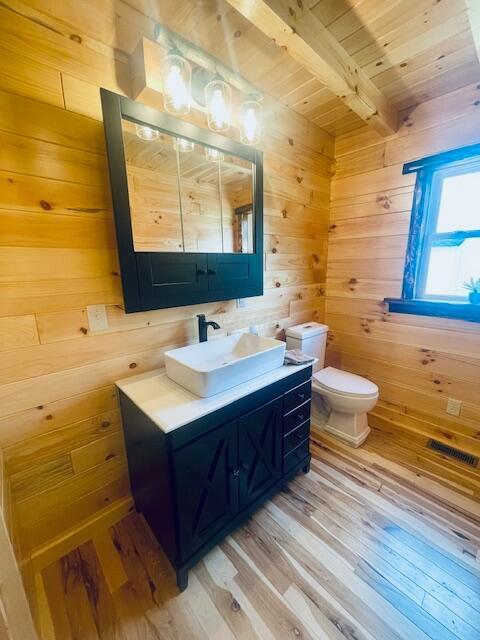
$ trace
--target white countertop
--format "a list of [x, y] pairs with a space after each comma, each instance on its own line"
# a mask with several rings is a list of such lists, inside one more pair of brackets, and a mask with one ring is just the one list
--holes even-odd
[[311, 366], [311, 364], [297, 366], [293, 365], [285, 365], [221, 393], [205, 398], [197, 396], [171, 380], [167, 376], [164, 369], [158, 369], [115, 382], [117, 387], [124, 393], [164, 432], [170, 432], [195, 420], [219, 409], [249, 394]]

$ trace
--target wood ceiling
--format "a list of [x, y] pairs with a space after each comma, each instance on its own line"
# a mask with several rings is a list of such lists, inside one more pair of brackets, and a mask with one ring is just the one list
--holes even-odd
[[164, 0], [156, 3], [154, 14], [158, 20], [184, 37], [197, 44], [243, 74], [248, 80], [281, 102], [334, 135], [340, 135], [365, 125], [364, 120], [356, 114], [360, 111], [346, 100], [341, 100], [312, 73], [308, 64], [300, 64], [286, 48], [278, 45], [265, 31], [271, 35], [271, 24], [261, 30], [239, 12], [247, 14], [251, 6], [264, 5], [268, 9], [291, 16], [293, 25], [300, 14], [310, 32], [318, 25], [316, 47], [326, 30], [340, 45], [347, 61], [352, 61], [370, 87], [386, 99], [394, 112], [402, 111], [431, 98], [439, 96], [471, 83], [480, 82], [480, 65], [474, 38], [475, 28], [475, 0], [290, 0], [258, 0], [254, 3], [243, 0], [206, 0], [195, 2], [184, 0]]

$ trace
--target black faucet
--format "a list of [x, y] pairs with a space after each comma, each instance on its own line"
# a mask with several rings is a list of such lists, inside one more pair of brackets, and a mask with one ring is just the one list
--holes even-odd
[[208, 326], [211, 326], [214, 330], [220, 329], [220, 325], [216, 322], [212, 321], [207, 322], [204, 314], [197, 315], [198, 321], [198, 325], [199, 341], [200, 343], [208, 341]]

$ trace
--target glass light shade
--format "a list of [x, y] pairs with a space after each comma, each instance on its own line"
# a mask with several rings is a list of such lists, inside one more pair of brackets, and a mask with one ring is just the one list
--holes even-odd
[[262, 115], [262, 108], [259, 102], [252, 100], [247, 100], [242, 103], [241, 108], [240, 137], [242, 143], [249, 145], [254, 145], [259, 144], [261, 137]]
[[175, 149], [178, 149], [179, 152], [187, 153], [188, 152], [193, 152], [195, 147], [194, 142], [191, 141], [186, 139], [180, 138], [174, 138], [173, 143]]
[[174, 53], [170, 53], [163, 59], [162, 77], [164, 106], [167, 112], [179, 115], [185, 115], [190, 112], [191, 94], [191, 68], [189, 62], [181, 56]]
[[210, 147], [206, 147], [205, 150], [205, 156], [208, 161], [213, 162], [220, 162], [224, 160], [224, 154], [219, 151], [216, 149]]
[[207, 109], [208, 125], [211, 130], [220, 132], [228, 130], [231, 124], [231, 115], [232, 93], [231, 87], [227, 83], [220, 79], [214, 79], [207, 84], [205, 88], [205, 100]]
[[143, 140], [150, 141], [156, 140], [159, 138], [159, 134], [158, 130], [149, 127], [144, 125], [135, 124], [136, 134], [139, 138]]

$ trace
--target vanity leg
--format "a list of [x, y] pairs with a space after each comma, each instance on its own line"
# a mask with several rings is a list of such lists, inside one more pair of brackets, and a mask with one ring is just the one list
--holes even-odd
[[180, 569], [176, 571], [177, 585], [180, 592], [182, 592], [187, 588], [188, 584], [188, 570], [186, 569]]
[[309, 462], [305, 465], [302, 467], [302, 471], [307, 475], [310, 470], [310, 459]]

